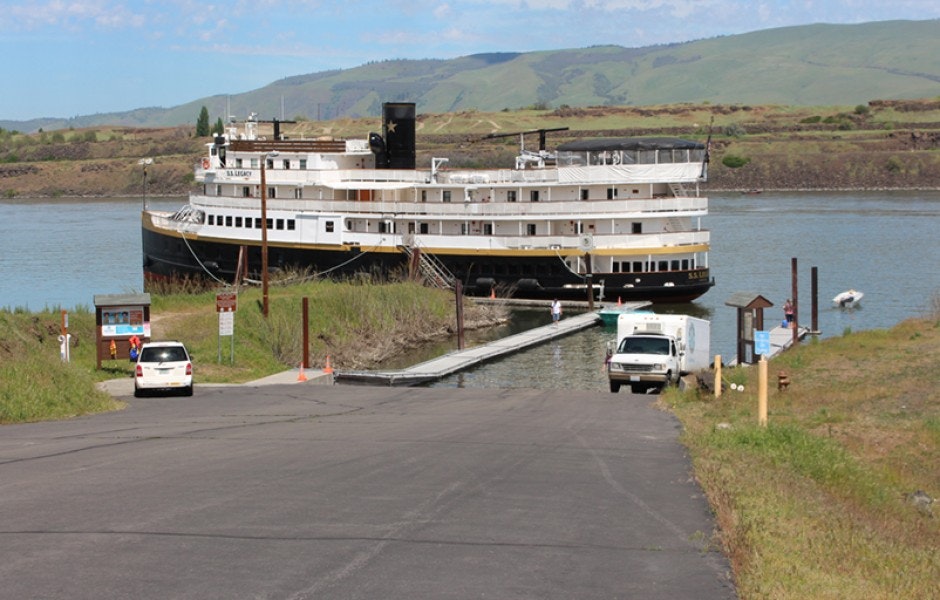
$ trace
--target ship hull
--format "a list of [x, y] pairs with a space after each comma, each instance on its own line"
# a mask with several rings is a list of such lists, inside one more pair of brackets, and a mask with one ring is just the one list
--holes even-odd
[[[585, 300], [587, 296], [587, 277], [568, 271], [556, 256], [504, 256], [438, 253], [434, 257], [460, 281], [466, 295], [543, 299]], [[188, 279], [230, 284], [236, 280], [241, 250], [244, 246], [248, 265], [241, 271], [251, 279], [261, 279], [261, 247], [222, 240], [184, 239], [176, 232], [165, 232], [144, 228], [142, 232], [144, 282]], [[302, 272], [339, 279], [360, 274], [373, 274], [380, 278], [407, 278], [411, 276], [409, 256], [400, 251], [368, 252], [355, 247], [330, 249], [269, 245], [269, 275], [281, 272]], [[690, 302], [707, 292], [714, 284], [706, 267], [692, 270], [657, 273], [594, 273], [591, 278], [595, 299], [668, 303]]]

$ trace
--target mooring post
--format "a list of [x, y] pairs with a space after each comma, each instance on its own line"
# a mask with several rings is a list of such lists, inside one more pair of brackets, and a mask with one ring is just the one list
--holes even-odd
[[593, 279], [593, 275], [591, 257], [590, 253], [585, 253], [585, 259], [587, 275], [588, 309], [590, 311], [594, 311], [594, 300]]
[[811, 269], [811, 292], [812, 312], [811, 325], [812, 333], [815, 334], [819, 332], [818, 319], [818, 267], [814, 266]]
[[457, 334], [458, 350], [464, 350], [464, 326], [462, 282], [458, 279], [455, 285], [456, 314], [457, 326]]
[[797, 258], [793, 257], [791, 260], [791, 275], [792, 297], [793, 313], [792, 336], [792, 342], [794, 346], [799, 343], [799, 310], [798, 289], [797, 266]]

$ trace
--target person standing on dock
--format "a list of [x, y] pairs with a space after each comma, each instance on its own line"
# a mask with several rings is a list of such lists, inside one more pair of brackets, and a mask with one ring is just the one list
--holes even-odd
[[553, 324], [557, 326], [559, 320], [560, 320], [562, 309], [560, 301], [556, 297], [553, 301], [551, 305], [551, 312]]
[[786, 325], [789, 329], [793, 327], [794, 310], [792, 300], [788, 298], [784, 304], [783, 308], [785, 315]]

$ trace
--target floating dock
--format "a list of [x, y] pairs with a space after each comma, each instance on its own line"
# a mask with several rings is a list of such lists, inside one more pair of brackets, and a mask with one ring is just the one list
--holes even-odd
[[[770, 330], [770, 353], [765, 356], [768, 361], [793, 345], [793, 330], [788, 327], [777, 326]], [[811, 333], [809, 329], [804, 327], [798, 327], [798, 336], [801, 341]], [[737, 365], [737, 357], [735, 357], [725, 364], [728, 366], [733, 366]]]
[[[482, 363], [595, 326], [601, 323], [600, 315], [595, 311], [564, 317], [557, 324], [549, 324], [493, 341], [487, 344], [455, 351], [401, 370], [387, 371], [347, 371], [334, 373], [334, 378], [337, 383], [352, 383], [391, 386], [414, 386], [441, 379], [453, 373], [470, 368]], [[648, 302], [631, 303], [637, 309], [647, 306]]]
[[[769, 359], [776, 356], [788, 348], [793, 345], [794, 338], [792, 328], [777, 326], [770, 330], [770, 354], [765, 358]], [[804, 327], [797, 327], [798, 338], [801, 340], [810, 333], [809, 329]]]

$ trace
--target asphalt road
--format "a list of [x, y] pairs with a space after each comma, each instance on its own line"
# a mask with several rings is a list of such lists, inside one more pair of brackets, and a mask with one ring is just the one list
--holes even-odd
[[66, 421], [0, 427], [0, 599], [307, 598], [417, 599], [422, 598], [571, 598], [714, 599], [735, 598], [728, 562], [712, 541], [715, 525], [679, 442], [679, 424], [670, 414], [651, 407], [652, 397], [572, 391], [384, 388], [300, 384], [196, 389], [194, 398], [128, 398], [127, 410]]

